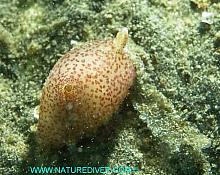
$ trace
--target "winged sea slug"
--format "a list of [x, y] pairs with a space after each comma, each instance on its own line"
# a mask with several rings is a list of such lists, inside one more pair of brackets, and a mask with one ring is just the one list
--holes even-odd
[[128, 30], [125, 28], [118, 32], [116, 38], [112, 40], [96, 41], [88, 43], [80, 47], [73, 49], [65, 54], [55, 65], [51, 71], [44, 85], [40, 102], [40, 106], [38, 128], [38, 141], [42, 147], [53, 147], [57, 148], [71, 141], [75, 141], [82, 136], [86, 134], [95, 132], [99, 126], [108, 121], [113, 112], [117, 110], [128, 93], [129, 89], [132, 85], [136, 75], [134, 66], [124, 50], [126, 44], [128, 39]]

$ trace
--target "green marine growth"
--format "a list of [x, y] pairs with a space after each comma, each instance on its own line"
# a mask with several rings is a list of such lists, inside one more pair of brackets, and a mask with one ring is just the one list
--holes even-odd
[[45, 83], [42, 91], [42, 95], [40, 103], [40, 108], [38, 128], [38, 141], [43, 148], [58, 148], [71, 141], [75, 141], [84, 135], [95, 132], [99, 126], [108, 121], [113, 112], [117, 110], [124, 99], [127, 95], [129, 89], [132, 85], [136, 75], [134, 66], [124, 50], [126, 44], [128, 39], [128, 30], [124, 27], [117, 35], [115, 39], [111, 40], [97, 41], [86, 44], [78, 48], [74, 48], [63, 56], [55, 65], [51, 71]]

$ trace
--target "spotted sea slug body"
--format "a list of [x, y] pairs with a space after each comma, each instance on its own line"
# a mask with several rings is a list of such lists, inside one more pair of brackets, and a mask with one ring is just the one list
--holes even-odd
[[128, 93], [129, 89], [132, 85], [136, 75], [134, 66], [124, 50], [128, 39], [128, 32], [126, 28], [123, 28], [117, 35], [115, 39], [87, 43], [79, 48], [75, 48], [65, 54], [55, 65], [51, 71], [44, 85], [40, 102], [40, 106], [38, 128], [38, 142], [43, 147], [53, 147], [57, 148], [71, 141], [75, 141], [86, 134], [95, 132], [97, 128], [107, 121], [111, 116], [113, 112], [117, 110]]

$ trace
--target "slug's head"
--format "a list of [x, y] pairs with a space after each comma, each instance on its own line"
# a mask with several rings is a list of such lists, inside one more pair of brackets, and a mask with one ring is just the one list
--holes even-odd
[[113, 43], [116, 49], [116, 52], [120, 54], [124, 51], [123, 50], [127, 43], [128, 39], [128, 29], [126, 28], [122, 28], [117, 34], [114, 40], [113, 39]]

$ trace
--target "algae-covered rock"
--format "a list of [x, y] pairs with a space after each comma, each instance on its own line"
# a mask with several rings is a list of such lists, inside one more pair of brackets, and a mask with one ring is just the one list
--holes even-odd
[[[30, 166], [112, 166], [127, 165], [139, 169], [133, 174], [199, 174], [219, 174], [220, 119], [219, 120], [220, 78], [219, 67], [220, 49], [219, 39], [220, 17], [219, 12], [220, 2], [211, 0], [155, 1], [125, 0], [121, 1], [97, 0], [55, 0], [51, 1], [17, 0], [2, 1], [0, 5], [0, 141], [0, 174], [19, 174], [30, 173]], [[129, 96], [119, 111], [115, 113], [112, 120], [107, 124], [99, 129], [94, 137], [84, 138], [75, 144], [69, 145], [56, 152], [41, 152], [36, 142], [36, 108], [39, 104], [41, 89], [49, 72], [60, 56], [79, 43], [99, 39], [113, 38], [121, 27], [127, 27], [129, 31], [129, 43], [127, 49], [136, 67], [137, 79]]]

